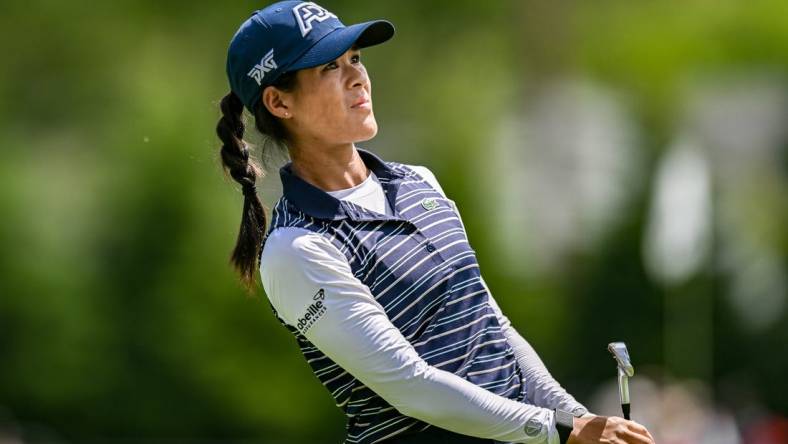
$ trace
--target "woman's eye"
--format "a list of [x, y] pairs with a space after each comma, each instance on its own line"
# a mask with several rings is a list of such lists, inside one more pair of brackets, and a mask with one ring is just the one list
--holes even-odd
[[[337, 69], [338, 65], [337, 61], [332, 61], [325, 65], [324, 70], [330, 70]], [[351, 56], [351, 63], [360, 63], [361, 58], [360, 54], [356, 54]]]

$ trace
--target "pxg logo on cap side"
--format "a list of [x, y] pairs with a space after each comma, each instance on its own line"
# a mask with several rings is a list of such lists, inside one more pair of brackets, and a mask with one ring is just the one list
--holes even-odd
[[265, 74], [278, 67], [273, 57], [274, 55], [274, 50], [272, 49], [263, 56], [260, 62], [251, 69], [247, 75], [256, 81], [258, 85], [261, 85], [263, 79]]
[[313, 21], [322, 22], [330, 18], [337, 18], [337, 16], [318, 5], [312, 2], [304, 2], [294, 6], [293, 11], [295, 17], [301, 31], [302, 37], [306, 37], [313, 28]]

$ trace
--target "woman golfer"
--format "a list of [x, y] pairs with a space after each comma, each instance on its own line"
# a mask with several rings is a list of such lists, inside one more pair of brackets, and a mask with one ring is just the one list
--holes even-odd
[[[378, 130], [372, 107], [371, 83], [361, 59], [360, 49], [384, 42], [395, 34], [392, 24], [381, 19], [345, 27], [333, 13], [311, 2], [282, 1], [255, 12], [236, 32], [229, 46], [227, 68], [231, 91], [221, 102], [223, 116], [218, 125], [223, 166], [242, 187], [245, 198], [242, 225], [232, 259], [246, 285], [253, 286], [258, 260], [263, 285], [277, 319], [294, 335], [307, 363], [348, 418], [346, 443], [580, 443], [605, 442], [652, 443], [647, 429], [631, 421], [592, 415], [554, 380], [530, 345], [516, 332], [498, 306], [485, 284], [456, 207], [427, 168], [386, 161], [354, 144], [373, 138]], [[242, 108], [252, 112], [257, 130], [287, 148], [291, 162], [280, 169], [283, 193], [273, 209], [269, 228], [254, 183], [262, 173], [243, 141]]]

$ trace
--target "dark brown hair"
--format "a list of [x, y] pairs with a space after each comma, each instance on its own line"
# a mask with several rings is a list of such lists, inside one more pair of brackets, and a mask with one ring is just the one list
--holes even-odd
[[[232, 91], [221, 99], [220, 106], [222, 116], [217, 124], [216, 131], [223, 144], [220, 151], [223, 170], [240, 184], [244, 197], [242, 216], [238, 237], [229, 261], [239, 274], [241, 282], [249, 293], [253, 293], [256, 288], [255, 272], [258, 268], [264, 238], [267, 228], [265, 208], [256, 193], [255, 184], [258, 177], [263, 177], [266, 172], [262, 164], [250, 156], [250, 146], [243, 140], [245, 128], [243, 116], [243, 104], [238, 96]], [[263, 149], [272, 144], [286, 150], [288, 140], [286, 131], [280, 119], [272, 115], [260, 100], [254, 108], [255, 127], [266, 139]], [[284, 91], [291, 91], [296, 85], [295, 72], [289, 72], [281, 75], [273, 85]]]

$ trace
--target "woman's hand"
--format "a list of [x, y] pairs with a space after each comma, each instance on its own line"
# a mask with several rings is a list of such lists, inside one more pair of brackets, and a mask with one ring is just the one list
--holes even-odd
[[594, 416], [576, 417], [573, 421], [573, 430], [566, 444], [589, 444], [594, 443], [617, 444], [654, 444], [655, 442], [653, 438], [646, 428], [636, 422], [617, 417]]

